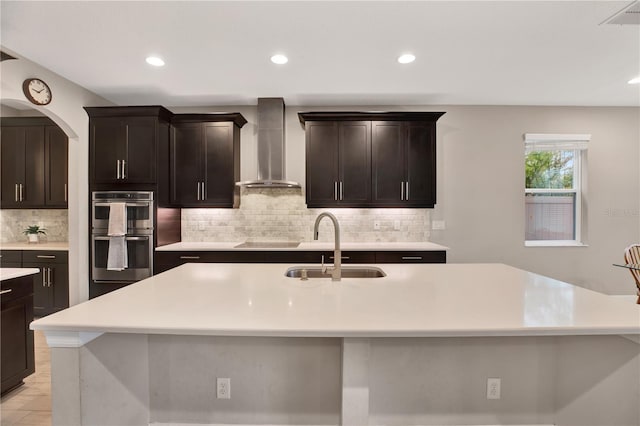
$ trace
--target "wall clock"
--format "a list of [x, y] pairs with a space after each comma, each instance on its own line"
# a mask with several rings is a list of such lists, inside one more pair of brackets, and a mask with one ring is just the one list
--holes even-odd
[[50, 103], [52, 98], [51, 90], [47, 84], [44, 81], [37, 78], [28, 78], [23, 83], [23, 91], [27, 99], [31, 102], [36, 105], [46, 105]]

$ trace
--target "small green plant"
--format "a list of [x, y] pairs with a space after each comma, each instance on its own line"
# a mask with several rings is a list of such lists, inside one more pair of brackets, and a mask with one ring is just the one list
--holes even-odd
[[24, 235], [31, 235], [35, 234], [36, 235], [41, 234], [46, 235], [46, 230], [45, 228], [41, 228], [37, 225], [32, 225], [30, 226], [29, 226], [23, 231]]

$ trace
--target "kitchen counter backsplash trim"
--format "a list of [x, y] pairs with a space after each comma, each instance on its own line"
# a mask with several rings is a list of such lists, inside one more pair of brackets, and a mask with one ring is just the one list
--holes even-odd
[[[0, 212], [0, 243], [16, 243], [27, 242], [27, 237], [23, 234], [23, 230], [29, 226], [34, 225], [38, 225], [46, 229], [46, 235], [40, 235], [40, 241], [45, 243], [62, 242], [68, 242], [68, 211], [65, 209], [2, 209]], [[33, 244], [37, 246], [40, 244]]]
[[[250, 240], [257, 241], [311, 241], [313, 224], [318, 214], [323, 211], [330, 211], [335, 214], [340, 223], [342, 240], [353, 242], [413, 242], [428, 241], [430, 234], [429, 209], [307, 209], [302, 189], [255, 189], [243, 188], [241, 195], [240, 209], [182, 209], [182, 242], [234, 242]], [[332, 241], [333, 233], [328, 222], [320, 225], [319, 241]], [[380, 229], [373, 229], [376, 221], [380, 221]]]

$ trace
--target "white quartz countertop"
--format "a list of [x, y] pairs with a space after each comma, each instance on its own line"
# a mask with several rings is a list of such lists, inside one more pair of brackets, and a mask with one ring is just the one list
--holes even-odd
[[334, 283], [328, 278], [303, 280], [283, 276], [289, 264], [186, 264], [105, 295], [32, 322], [32, 329], [54, 332], [101, 332], [233, 336], [393, 337], [587, 335], [619, 334], [640, 335], [640, 307], [632, 303], [501, 264], [378, 264], [387, 274], [385, 278], [349, 279]]
[[69, 250], [69, 242], [42, 242], [38, 243], [18, 242], [12, 242], [10, 243], [0, 243], [0, 250], [42, 250], [65, 251]]
[[39, 272], [39, 268], [0, 268], [0, 281], [2, 281], [25, 276], [36, 274]]
[[[296, 247], [268, 247], [258, 248], [254, 247], [244, 248], [235, 247], [243, 242], [180, 242], [167, 245], [156, 248], [156, 251], [232, 251], [236, 250], [241, 251], [330, 251], [334, 250], [334, 242], [302, 242]], [[448, 250], [448, 247], [430, 242], [343, 242], [341, 245], [341, 250], [346, 251], [437, 251]]]

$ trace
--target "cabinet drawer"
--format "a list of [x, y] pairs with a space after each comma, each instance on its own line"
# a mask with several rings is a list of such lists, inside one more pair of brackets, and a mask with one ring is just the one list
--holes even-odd
[[23, 251], [22, 257], [23, 263], [67, 263], [68, 259], [68, 252], [64, 251]]
[[388, 252], [376, 252], [376, 263], [446, 263], [446, 251], [418, 251], [420, 252], [413, 251], [409, 252], [395, 251], [390, 251]]
[[[4, 267], [17, 267], [15, 266], [8, 266], [8, 264], [18, 264], [18, 265], [22, 263], [22, 251], [18, 250], [0, 250], [0, 264]], [[21, 266], [16, 266], [19, 267]]]

